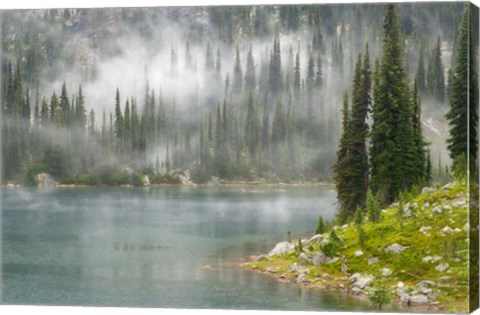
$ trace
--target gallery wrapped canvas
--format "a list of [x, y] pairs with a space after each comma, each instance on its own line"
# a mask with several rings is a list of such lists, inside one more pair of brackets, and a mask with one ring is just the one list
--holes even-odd
[[170, 7], [50, 8], [1, 11], [1, 270], [1, 304], [13, 305], [113, 306], [147, 308], [466, 313], [478, 308], [478, 105], [479, 10], [470, 2], [405, 2], [401, 3], [360, 3]]

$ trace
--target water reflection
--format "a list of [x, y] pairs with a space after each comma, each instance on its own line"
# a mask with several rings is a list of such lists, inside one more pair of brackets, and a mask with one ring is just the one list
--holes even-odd
[[238, 263], [251, 255], [269, 251], [277, 241], [284, 239], [289, 228], [295, 236], [312, 232], [320, 212], [327, 218], [334, 215], [334, 194], [320, 187], [293, 187], [280, 190], [273, 188], [215, 188], [130, 189], [110, 188], [61, 189], [49, 191], [29, 190], [10, 190], [3, 193], [2, 205], [3, 211], [3, 301], [12, 304], [32, 304], [170, 307], [185, 308], [272, 309], [303, 310], [338, 309], [343, 302], [349, 308], [369, 309], [369, 304], [328, 292], [323, 293], [276, 282], [272, 279], [239, 268]]

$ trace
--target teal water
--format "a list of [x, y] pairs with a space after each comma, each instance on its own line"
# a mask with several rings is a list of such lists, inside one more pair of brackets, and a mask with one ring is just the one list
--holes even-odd
[[[279, 283], [269, 277], [241, 269], [238, 265], [250, 256], [268, 252], [276, 243], [287, 238], [287, 230], [291, 230], [293, 237], [312, 233], [320, 213], [326, 218], [333, 218], [335, 209], [335, 194], [326, 187], [219, 187], [213, 188], [84, 188], [47, 190], [31, 189], [2, 190], [2, 304], [74, 305], [149, 307], [296, 310], [371, 310], [370, 303], [336, 293], [302, 288], [296, 285]], [[201, 269], [209, 264], [213, 271]]]

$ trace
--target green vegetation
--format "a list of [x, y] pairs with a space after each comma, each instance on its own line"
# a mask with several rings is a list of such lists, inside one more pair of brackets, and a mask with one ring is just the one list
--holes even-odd
[[377, 306], [379, 311], [381, 311], [383, 306], [390, 303], [391, 299], [390, 293], [389, 292], [386, 286], [380, 284], [373, 287], [371, 296], [369, 296], [369, 300], [376, 306]]
[[[309, 244], [308, 238], [302, 241], [310, 246], [302, 251], [308, 256], [313, 257], [320, 251], [330, 258], [339, 257], [339, 261], [327, 262], [318, 266], [311, 264], [302, 266], [310, 271], [305, 277], [312, 286], [327, 287], [342, 284], [347, 288], [351, 285], [342, 269], [342, 263], [346, 264], [348, 276], [357, 273], [364, 275], [373, 275], [376, 279], [364, 289], [374, 299], [373, 304], [380, 308], [387, 303], [389, 295], [399, 304], [400, 298], [395, 291], [399, 281], [405, 285], [405, 292], [412, 292], [420, 281], [432, 281], [436, 284], [433, 290], [437, 295], [436, 301], [440, 302], [444, 310], [451, 312], [466, 312], [468, 305], [468, 297], [465, 293], [468, 289], [468, 205], [469, 195], [465, 183], [457, 182], [435, 189], [431, 188], [414, 197], [404, 196], [403, 205], [395, 203], [380, 211], [378, 221], [373, 223], [369, 220], [359, 225], [352, 222], [343, 226], [337, 226], [329, 233], [323, 234], [323, 240]], [[293, 280], [297, 272], [289, 271], [292, 265], [298, 262], [298, 251], [285, 255], [273, 256], [267, 260], [248, 263], [247, 267], [262, 271], [275, 270], [275, 275], [284, 275]], [[399, 244], [405, 249], [397, 253], [386, 250], [391, 244]], [[387, 276], [382, 275], [382, 268], [391, 269], [391, 274]], [[437, 266], [442, 264], [448, 264], [445, 270]], [[368, 262], [375, 257], [377, 262]], [[399, 224], [399, 213], [403, 214]], [[362, 254], [357, 253], [361, 248]]]
[[478, 143], [477, 131], [478, 125], [478, 75], [476, 71], [475, 50], [473, 38], [473, 32], [471, 31], [471, 13], [470, 5], [466, 3], [461, 24], [458, 33], [456, 59], [456, 66], [454, 70], [449, 102], [450, 104], [450, 110], [446, 116], [450, 125], [450, 136], [447, 142], [450, 155], [453, 161], [452, 170], [463, 173], [466, 169], [467, 159], [467, 154], [470, 163], [468, 166], [472, 180], [476, 183], [478, 174], [475, 164], [477, 159]]

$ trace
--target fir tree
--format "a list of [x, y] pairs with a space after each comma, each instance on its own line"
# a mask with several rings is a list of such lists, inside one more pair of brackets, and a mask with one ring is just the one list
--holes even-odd
[[334, 179], [336, 188], [340, 220], [345, 221], [348, 215], [346, 209], [350, 209], [351, 207], [350, 197], [351, 185], [348, 179], [347, 166], [347, 154], [349, 153], [350, 137], [351, 134], [350, 129], [350, 114], [348, 106], [348, 92], [345, 90], [343, 97], [342, 127], [342, 134], [340, 139], [336, 162], [333, 166], [334, 174], [333, 179]]
[[240, 59], [240, 55], [239, 48], [237, 45], [236, 52], [235, 62], [233, 76], [232, 88], [232, 92], [237, 95], [240, 95], [242, 91], [242, 84], [243, 80], [241, 64]]
[[282, 67], [281, 62], [281, 57], [280, 42], [277, 36], [274, 40], [274, 44], [273, 51], [270, 62], [269, 81], [269, 89], [272, 93], [272, 95], [275, 95], [282, 90], [282, 75], [281, 71]]
[[394, 4], [388, 4], [383, 26], [384, 33], [382, 57], [376, 80], [377, 85], [374, 90], [375, 97], [372, 115], [373, 121], [371, 136], [371, 185], [373, 192], [381, 192], [382, 202], [389, 203], [393, 201], [402, 190], [407, 190], [415, 183], [412, 179], [416, 176], [412, 160], [413, 140], [412, 113], [403, 58], [402, 38]]
[[420, 48], [420, 49], [418, 65], [417, 70], [417, 79], [419, 92], [422, 93], [425, 91], [426, 87], [425, 67], [424, 62], [424, 48], [423, 41]]
[[255, 90], [256, 86], [255, 64], [252, 53], [252, 48], [251, 45], [248, 53], [247, 58], [247, 59], [245, 75], [245, 87], [247, 91], [251, 91]]
[[451, 90], [450, 102], [450, 109], [446, 116], [450, 126], [449, 132], [450, 136], [447, 141], [450, 155], [453, 161], [452, 169], [456, 170], [465, 159], [465, 155], [468, 155], [470, 174], [471, 178], [477, 178], [476, 169], [475, 165], [477, 160], [478, 142], [477, 138], [478, 118], [478, 77], [476, 71], [475, 53], [474, 46], [473, 33], [470, 27], [471, 20], [470, 4], [466, 3], [464, 12], [458, 35], [456, 56], [457, 56]]
[[253, 162], [254, 158], [255, 160], [257, 147], [259, 143], [259, 125], [257, 113], [254, 102], [253, 95], [250, 91], [247, 106], [247, 113], [245, 129], [245, 141], [249, 151], [250, 158]]
[[437, 101], [441, 103], [444, 102], [445, 96], [445, 87], [444, 70], [443, 65], [441, 59], [441, 50], [440, 39], [438, 36], [436, 46], [432, 52], [431, 60], [430, 60], [428, 72], [428, 79], [427, 86], [430, 93], [435, 99]]
[[298, 51], [296, 54], [294, 72], [294, 77], [293, 86], [294, 96], [297, 103], [300, 104], [301, 100], [301, 84], [300, 65], [300, 61]]

